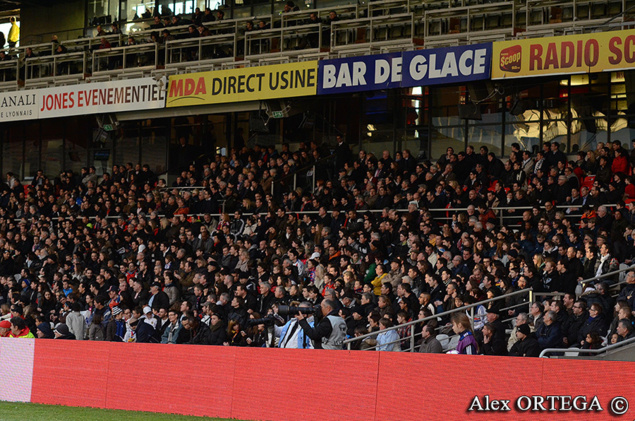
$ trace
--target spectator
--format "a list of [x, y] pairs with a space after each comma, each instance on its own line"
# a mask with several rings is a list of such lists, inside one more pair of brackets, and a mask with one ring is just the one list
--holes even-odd
[[[66, 316], [66, 324], [70, 332], [70, 333], [74, 335], [76, 339], [81, 340], [85, 340], [86, 323], [86, 319], [81, 313], [81, 306], [78, 301], [72, 304], [72, 312]], [[103, 315], [99, 315], [99, 319], [103, 319]]]
[[443, 349], [441, 344], [436, 338], [436, 331], [433, 327], [429, 325], [425, 325], [422, 329], [422, 336], [423, 340], [420, 345], [419, 352], [424, 353], [443, 353]]
[[562, 345], [562, 335], [560, 325], [557, 321], [555, 312], [548, 310], [544, 316], [543, 323], [536, 331], [537, 340], [541, 350], [549, 348], [560, 348]]
[[[618, 342], [625, 341], [631, 339], [635, 336], [633, 332], [633, 325], [630, 319], [621, 319], [618, 323], [616, 332], [618, 335]], [[591, 332], [590, 335], [595, 332]]]
[[460, 313], [455, 313], [452, 317], [452, 329], [455, 334], [459, 335], [459, 341], [456, 349], [456, 353], [461, 354], [476, 355], [478, 350], [478, 346], [471, 329], [471, 325], [467, 315]]
[[386, 318], [382, 318], [379, 322], [379, 328], [380, 332], [377, 336], [377, 351], [401, 351], [400, 347], [399, 336], [395, 330], [385, 330], [393, 327], [392, 321]]
[[580, 346], [584, 345], [587, 335], [592, 332], [596, 332], [601, 335], [606, 334], [606, 322], [602, 313], [602, 306], [598, 303], [593, 303], [589, 309], [589, 316], [585, 322], [581, 327], [578, 334], [578, 342]]
[[295, 316], [298, 320], [304, 332], [313, 341], [315, 349], [342, 349], [343, 343], [346, 336], [346, 325], [344, 320], [337, 313], [335, 309], [336, 305], [330, 300], [324, 300], [321, 304], [322, 314], [323, 318], [314, 328], [310, 326], [306, 317], [301, 313]]
[[94, 341], [102, 341], [105, 339], [103, 326], [102, 325], [102, 317], [99, 313], [93, 317], [93, 318], [90, 326], [88, 330], [88, 339]]
[[[43, 322], [37, 325], [37, 338], [44, 339], [54, 339], [55, 335], [52, 329], [51, 328], [50, 323], [46, 322]], [[0, 327], [0, 336], [1, 338], [3, 336], [1, 332], [2, 328]], [[3, 322], [0, 322], [0, 326], [2, 325]]]
[[15, 47], [19, 40], [19, 36], [20, 30], [16, 22], [16, 18], [12, 16], [11, 18], [10, 16], [10, 21], [11, 27], [8, 34], [8, 44], [10, 49], [16, 48]]
[[541, 349], [540, 345], [532, 332], [531, 332], [529, 324], [521, 324], [516, 331], [517, 340], [509, 351], [509, 356], [538, 357]]
[[10, 337], [11, 331], [11, 322], [7, 320], [3, 320], [1, 321], [0, 322], [0, 337]]
[[124, 315], [123, 310], [118, 306], [112, 308], [112, 315], [106, 327], [105, 332], [105, 340], [111, 342], [122, 342], [126, 332], [126, 327], [124, 319], [123, 321]]
[[74, 334], [70, 332], [70, 331], [67, 325], [63, 323], [59, 323], [55, 328], [54, 331], [55, 339], [71, 340], [75, 340], [76, 338]]

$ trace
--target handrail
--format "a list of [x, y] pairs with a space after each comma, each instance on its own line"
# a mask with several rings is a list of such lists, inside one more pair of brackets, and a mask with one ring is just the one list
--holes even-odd
[[330, 155], [323, 157], [312, 163], [308, 165], [301, 168], [297, 169], [292, 173], [283, 176], [276, 179], [275, 176], [271, 185], [271, 194], [274, 195], [274, 188], [275, 184], [293, 177], [294, 183], [294, 191], [297, 183], [297, 175], [303, 171], [306, 171], [312, 168], [312, 188], [311, 192], [315, 190], [315, 176], [316, 166], [321, 163], [325, 162], [334, 158], [336, 154], [330, 154]]
[[565, 352], [572, 352], [596, 354], [604, 353], [613, 349], [620, 348], [625, 345], [635, 343], [635, 338], [631, 338], [624, 341], [609, 345], [605, 347], [597, 349], [591, 349], [569, 348], [547, 348], [541, 351], [538, 358], [549, 358], [545, 354], [556, 352], [560, 353]]
[[[586, 287], [586, 284], [590, 282], [608, 277], [610, 277], [623, 272], [628, 271], [635, 269], [635, 264], [624, 268], [620, 269], [597, 276], [580, 281], [579, 283], [582, 287], [582, 288]], [[621, 284], [624, 282], [620, 282], [617, 284]], [[584, 291], [581, 292], [584, 293]]]
[[[541, 296], [546, 295], [551, 296], [562, 295], [561, 293], [541, 292], [533, 292], [532, 288], [525, 289], [506, 294], [455, 309], [429, 316], [425, 318], [412, 321], [385, 329], [385, 331], [394, 330], [410, 326], [415, 324], [445, 316], [461, 311], [470, 310], [481, 305], [496, 301], [524, 293], [529, 292], [529, 302], [533, 301], [532, 295], [536, 295]], [[610, 276], [630, 270], [635, 269], [635, 264], [600, 276], [580, 281], [580, 285], [592, 280]], [[350, 343], [361, 340], [377, 335], [377, 332], [372, 332], [361, 336], [345, 340], [344, 343], [348, 345], [348, 349], [351, 349]], [[413, 331], [410, 335], [412, 352], [414, 350], [414, 339], [416, 335]], [[519, 307], [528, 303], [520, 303], [512, 307]], [[625, 280], [614, 285], [619, 285], [625, 283]], [[471, 318], [472, 324], [474, 319], [472, 310]], [[377, 346], [369, 348], [369, 350], [375, 349]], [[405, 339], [401, 338], [399, 342], [403, 342]], [[512, 309], [509, 306], [504, 309]], [[563, 349], [558, 349], [560, 353]], [[390, 345], [391, 343], [387, 343], [386, 345]]]
[[[396, 330], [405, 327], [410, 327], [410, 326], [449, 315], [460, 312], [464, 312], [471, 309], [493, 302], [508, 298], [514, 296], [531, 292], [533, 288], [526, 288], [526, 289], [515, 291], [511, 293], [488, 299], [475, 303], [432, 315], [424, 318], [412, 321], [385, 329], [384, 331]], [[348, 348], [350, 350], [350, 344], [370, 337], [376, 336], [378, 332], [371, 332], [354, 338], [348, 339], [343, 342]]]

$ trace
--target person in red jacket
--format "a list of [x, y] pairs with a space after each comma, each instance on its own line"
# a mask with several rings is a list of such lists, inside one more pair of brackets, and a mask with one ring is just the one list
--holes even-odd
[[10, 319], [11, 327], [11, 331], [9, 337], [16, 338], [34, 338], [35, 336], [31, 333], [29, 329], [26, 325], [26, 322], [21, 318], [16, 316]]
[[618, 149], [614, 150], [615, 156], [611, 165], [611, 170], [613, 174], [622, 173], [628, 175], [629, 173], [629, 163], [627, 157], [623, 153], [623, 149]]

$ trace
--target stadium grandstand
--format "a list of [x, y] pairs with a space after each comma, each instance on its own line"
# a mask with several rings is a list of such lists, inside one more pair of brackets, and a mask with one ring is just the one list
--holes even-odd
[[366, 356], [376, 351], [632, 360], [635, 334], [635, 60], [635, 1], [465, 0], [309, 1], [86, 1], [0, 0], [0, 225], [0, 347], [15, 338], [132, 343], [145, 343], [254, 348], [326, 349]]

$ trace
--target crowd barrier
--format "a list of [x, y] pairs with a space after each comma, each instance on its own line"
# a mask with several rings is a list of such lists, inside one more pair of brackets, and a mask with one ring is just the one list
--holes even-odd
[[0, 343], [0, 370], [4, 386], [0, 390], [0, 400], [127, 410], [136, 410], [248, 420], [418, 420], [503, 419], [515, 420], [552, 418], [561, 420], [588, 419], [609, 419], [625, 411], [623, 419], [634, 419], [635, 410], [629, 409], [618, 398], [635, 399], [635, 385], [630, 381], [635, 373], [635, 363], [618, 362], [376, 352], [260, 349], [204, 346], [106, 343], [102, 342], [1, 338]]

